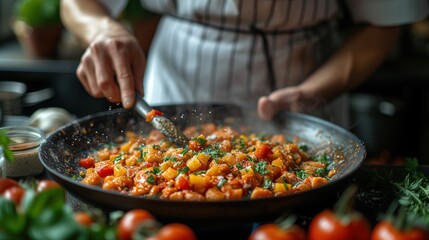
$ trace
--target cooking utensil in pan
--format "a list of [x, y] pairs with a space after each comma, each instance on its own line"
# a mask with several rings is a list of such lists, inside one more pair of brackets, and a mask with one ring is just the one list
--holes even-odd
[[303, 114], [295, 113], [282, 113], [273, 122], [266, 122], [258, 119], [256, 115], [249, 116], [240, 108], [234, 105], [196, 104], [182, 105], [156, 106], [170, 117], [181, 130], [186, 126], [209, 122], [229, 125], [238, 129], [244, 128], [256, 133], [282, 133], [289, 139], [299, 136], [299, 141], [305, 143], [308, 147], [310, 155], [326, 153], [333, 157], [337, 164], [336, 168], [337, 173], [328, 183], [320, 187], [286, 196], [260, 199], [248, 199], [200, 202], [192, 201], [178, 201], [125, 195], [118, 192], [105, 190], [95, 186], [89, 186], [73, 179], [82, 170], [79, 166], [79, 159], [84, 157], [98, 149], [105, 143], [109, 143], [129, 130], [141, 134], [146, 134], [153, 128], [150, 124], [142, 120], [140, 116], [134, 111], [128, 111], [119, 109], [87, 116], [73, 122], [50, 134], [42, 143], [40, 147], [39, 156], [43, 164], [52, 177], [74, 196], [105, 210], [143, 208], [148, 210], [158, 218], [164, 221], [177, 221], [202, 224], [204, 223], [251, 222], [275, 219], [286, 211], [297, 213], [320, 210], [333, 202], [337, 196], [347, 185], [352, 175], [361, 165], [366, 156], [366, 150], [364, 144], [354, 135], [348, 131], [324, 120]]
[[[153, 127], [158, 130], [168, 138], [172, 142], [181, 147], [185, 147], [189, 141], [183, 133], [179, 130], [177, 128], [171, 120], [166, 117], [162, 115], [155, 115], [150, 121]], [[148, 105], [141, 95], [136, 94], [136, 102], [134, 108], [144, 119], [154, 109]]]

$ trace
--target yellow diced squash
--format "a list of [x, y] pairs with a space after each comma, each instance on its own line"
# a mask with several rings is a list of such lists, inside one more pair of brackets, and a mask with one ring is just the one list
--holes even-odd
[[130, 147], [132, 143], [130, 142], [129, 142], [122, 144], [120, 147], [120, 151], [123, 152], [129, 152]]
[[206, 174], [209, 176], [218, 176], [222, 174], [222, 172], [218, 165], [214, 165], [212, 166], [207, 170]]
[[195, 171], [199, 170], [199, 169], [202, 165], [202, 164], [198, 158], [198, 157], [195, 156], [191, 158], [187, 163], [187, 165], [191, 172], [195, 172]]
[[276, 158], [278, 159], [273, 160], [271, 164], [276, 167], [283, 168], [284, 168], [284, 164], [283, 162], [280, 158]]
[[286, 193], [291, 191], [292, 189], [292, 188], [291, 184], [285, 183], [274, 183], [274, 185], [273, 192], [276, 193]]
[[207, 182], [207, 177], [205, 176], [193, 174], [190, 174], [189, 177], [189, 182], [191, 186], [205, 187], [206, 186], [208, 181]]
[[165, 171], [169, 168], [173, 166], [173, 162], [169, 161], [166, 161], [160, 164], [160, 169], [164, 171]]
[[178, 171], [170, 167], [162, 173], [161, 176], [168, 180], [171, 180], [176, 178], [178, 174]]
[[123, 176], [127, 172], [126, 168], [119, 164], [116, 164], [114, 167], [114, 176], [117, 177]]
[[199, 153], [197, 154], [197, 158], [203, 165], [207, 165], [210, 158], [210, 155], [203, 153]]
[[247, 167], [245, 168], [240, 170], [240, 172], [242, 176], [246, 175], [250, 176], [254, 176], [255, 174], [252, 168], [251, 167]]

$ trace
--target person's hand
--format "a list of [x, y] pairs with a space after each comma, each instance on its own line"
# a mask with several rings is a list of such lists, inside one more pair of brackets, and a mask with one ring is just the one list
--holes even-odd
[[289, 87], [277, 90], [273, 92], [267, 96], [262, 96], [258, 101], [258, 114], [261, 119], [266, 120], [270, 120], [279, 112], [285, 110], [296, 112], [308, 112], [312, 111], [318, 107], [323, 101], [319, 99], [311, 94], [305, 92], [302, 87], [298, 86]]
[[99, 34], [91, 43], [83, 55], [77, 70], [77, 76], [86, 90], [91, 96], [100, 98], [105, 96], [110, 102], [117, 103], [122, 102], [124, 108], [130, 108], [134, 105], [135, 91], [143, 95], [143, 78], [146, 61], [146, 58], [138, 42], [131, 34], [124, 30], [110, 32], [106, 34]]

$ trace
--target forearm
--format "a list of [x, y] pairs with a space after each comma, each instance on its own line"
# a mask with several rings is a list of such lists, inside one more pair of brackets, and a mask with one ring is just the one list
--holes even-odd
[[306, 95], [330, 100], [341, 93], [357, 86], [370, 76], [379, 66], [383, 61], [394, 45], [398, 36], [400, 31], [400, 27], [377, 27], [368, 25], [362, 27], [346, 40], [336, 53], [329, 58], [328, 61], [312, 74], [309, 77], [304, 83], [299, 86]]
[[86, 45], [88, 45], [99, 36], [116, 34], [125, 32], [127, 30], [122, 25], [113, 19], [105, 8], [96, 0], [61, 0], [61, 15], [62, 21], [68, 30], [72, 32]]

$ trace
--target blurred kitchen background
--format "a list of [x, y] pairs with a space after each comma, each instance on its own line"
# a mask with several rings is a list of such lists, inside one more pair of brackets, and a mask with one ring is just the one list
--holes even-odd
[[[31, 116], [38, 109], [52, 107], [63, 108], [76, 117], [80, 117], [118, 107], [102, 99], [94, 99], [87, 94], [77, 79], [75, 73], [80, 57], [84, 51], [77, 39], [64, 29], [60, 22], [58, 8], [59, 0], [0, 0], [0, 82], [11, 81], [24, 83], [27, 87], [20, 107], [16, 105], [11, 115]], [[368, 150], [368, 161], [386, 163], [401, 163], [405, 157], [417, 157], [421, 163], [429, 164], [429, 31], [429, 21], [424, 21], [404, 27], [397, 45], [383, 65], [366, 83], [349, 93], [350, 103], [351, 125], [349, 129], [364, 141]], [[145, 32], [139, 31], [142, 35], [147, 36], [153, 33], [159, 16], [141, 9], [136, 1], [131, 1], [126, 11], [120, 16], [131, 30], [144, 26]], [[137, 36], [145, 50], [149, 51], [150, 40]], [[339, 25], [346, 30], [350, 20], [346, 19]]]

